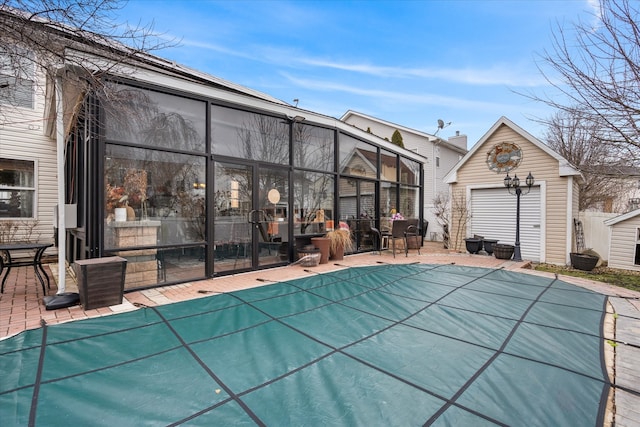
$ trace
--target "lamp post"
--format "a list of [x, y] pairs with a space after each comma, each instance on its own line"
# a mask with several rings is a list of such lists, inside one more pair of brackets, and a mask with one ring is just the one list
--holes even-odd
[[508, 173], [504, 179], [504, 184], [510, 194], [515, 194], [517, 198], [516, 223], [516, 234], [513, 259], [515, 261], [522, 261], [520, 246], [520, 199], [521, 195], [529, 193], [534, 183], [534, 178], [530, 171], [526, 179], [527, 192], [523, 194], [520, 184], [519, 178], [515, 174], [513, 180]]

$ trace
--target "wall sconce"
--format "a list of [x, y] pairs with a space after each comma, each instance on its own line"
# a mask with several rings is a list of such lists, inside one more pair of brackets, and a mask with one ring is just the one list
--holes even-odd
[[305, 120], [305, 117], [298, 115], [294, 116], [287, 116], [287, 118], [290, 122], [299, 123]]

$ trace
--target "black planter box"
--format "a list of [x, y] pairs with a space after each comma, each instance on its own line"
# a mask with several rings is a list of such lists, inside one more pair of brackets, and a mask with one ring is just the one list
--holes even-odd
[[104, 257], [84, 260], [78, 260], [73, 263], [74, 271], [76, 275], [81, 305], [85, 310], [121, 304], [123, 299], [123, 293], [125, 280], [127, 259], [119, 257]]

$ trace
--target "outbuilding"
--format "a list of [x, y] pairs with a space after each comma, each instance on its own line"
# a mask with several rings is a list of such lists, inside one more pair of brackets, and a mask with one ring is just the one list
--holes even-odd
[[[501, 117], [444, 178], [450, 186], [450, 199], [451, 209], [450, 232], [451, 247], [465, 250], [464, 238], [479, 235], [487, 239], [496, 239], [499, 243], [516, 244], [517, 202], [520, 198], [520, 238], [522, 258], [538, 262], [546, 262], [564, 265], [568, 264], [574, 240], [572, 230], [573, 218], [578, 218], [578, 183], [581, 178], [580, 172], [563, 157], [506, 117]], [[522, 194], [519, 198], [505, 187], [505, 179], [519, 177]], [[526, 187], [525, 179], [530, 172], [534, 180], [532, 187]]]
[[637, 209], [607, 220], [603, 223], [611, 228], [611, 236], [609, 246], [608, 266], [612, 268], [640, 271], [640, 209]]

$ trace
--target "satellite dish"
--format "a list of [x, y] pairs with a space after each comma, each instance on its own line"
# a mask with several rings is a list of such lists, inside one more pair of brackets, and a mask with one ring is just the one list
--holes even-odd
[[450, 122], [445, 123], [442, 119], [438, 119], [437, 121], [438, 125], [437, 129], [434, 134], [434, 136], [437, 136], [438, 132], [442, 129], [450, 125], [452, 123]]

